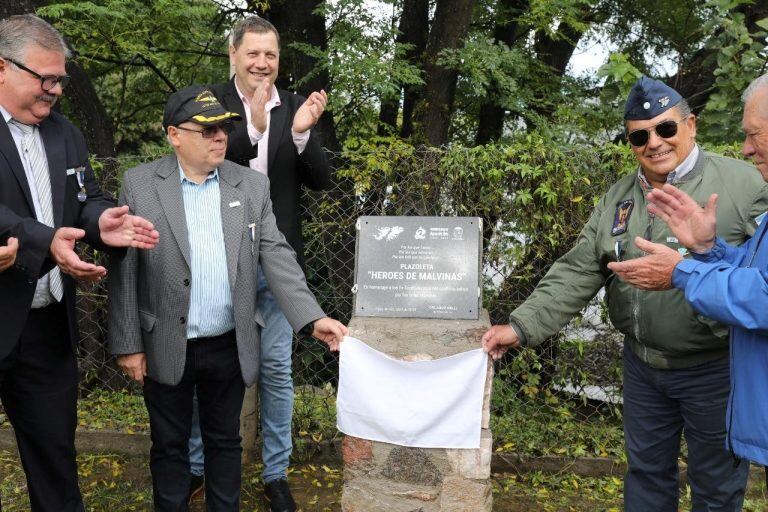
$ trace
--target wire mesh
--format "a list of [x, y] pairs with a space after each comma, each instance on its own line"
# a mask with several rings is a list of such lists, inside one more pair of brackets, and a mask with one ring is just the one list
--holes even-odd
[[[569, 248], [591, 211], [591, 202], [574, 200], [574, 194], [585, 192], [572, 190], [557, 200], [520, 207], [520, 198], [536, 179], [525, 176], [526, 166], [538, 165], [523, 153], [501, 153], [495, 161], [476, 161], [485, 157], [468, 149], [460, 152], [426, 148], [361, 148], [351, 153], [329, 153], [335, 178], [329, 191], [305, 193], [302, 213], [308, 283], [327, 314], [345, 323], [351, 318], [356, 219], [362, 215], [480, 216], [484, 219], [483, 283], [484, 303], [494, 323], [506, 323], [509, 313], [528, 296], [550, 265]], [[621, 339], [608, 323], [600, 295], [555, 338], [536, 348], [510, 352], [497, 363], [492, 418], [497, 449], [530, 454], [562, 453], [607, 455], [621, 443], [609, 435], [593, 435], [588, 441], [558, 438], [569, 435], [565, 423], [582, 432], [589, 425], [617, 427], [620, 423]], [[299, 450], [310, 449], [338, 436], [335, 426], [335, 392], [338, 376], [338, 358], [316, 340], [294, 337], [293, 374], [296, 393], [294, 420], [294, 444]], [[102, 401], [105, 392], [140, 394], [140, 390], [118, 371], [106, 350], [106, 284], [79, 284], [78, 301], [80, 341], [81, 400], [96, 393]], [[585, 150], [571, 167], [588, 174], [593, 167], [613, 169], [601, 182], [585, 180], [586, 193], [597, 197], [620, 170], [615, 155], [598, 155]], [[103, 188], [117, 197], [119, 178], [127, 168], [155, 157], [134, 157], [93, 161]], [[105, 263], [106, 256], [83, 248], [83, 257]], [[520, 429], [539, 432], [527, 440], [519, 438]], [[548, 154], [537, 158], [557, 167]], [[535, 220], [539, 207], [547, 219]], [[540, 179], [552, 179], [545, 168]], [[542, 227], [556, 222], [551, 232]]]

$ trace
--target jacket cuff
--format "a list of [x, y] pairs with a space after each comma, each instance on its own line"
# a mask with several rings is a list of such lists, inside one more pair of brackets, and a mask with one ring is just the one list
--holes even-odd
[[527, 336], [523, 328], [514, 318], [510, 316], [509, 320], [509, 324], [518, 336], [519, 342], [519, 346], [522, 347], [527, 346]]
[[685, 259], [678, 263], [673, 272], [672, 277], [672, 283], [675, 288], [682, 290], [684, 290], [691, 275], [702, 262], [700, 261], [688, 259]]
[[721, 238], [717, 237], [713, 246], [710, 250], [704, 253], [699, 253], [691, 252], [691, 254], [696, 261], [710, 263], [721, 260], [725, 257], [727, 246], [725, 242]]

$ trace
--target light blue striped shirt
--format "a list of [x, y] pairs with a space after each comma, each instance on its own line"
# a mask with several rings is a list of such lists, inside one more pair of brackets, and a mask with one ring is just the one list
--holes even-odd
[[190, 250], [191, 278], [190, 304], [187, 322], [187, 339], [220, 335], [235, 328], [235, 323], [228, 275], [221, 212], [218, 168], [211, 173], [204, 182], [198, 185], [187, 178], [179, 165], [182, 192]]

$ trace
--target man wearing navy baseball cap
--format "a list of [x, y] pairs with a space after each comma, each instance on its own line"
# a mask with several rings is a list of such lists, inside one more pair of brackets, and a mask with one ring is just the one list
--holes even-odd
[[208, 510], [239, 511], [241, 464], [239, 421], [245, 387], [256, 383], [259, 374], [260, 334], [265, 322], [256, 309], [258, 274], [262, 270], [293, 331], [314, 335], [335, 350], [347, 331], [343, 324], [326, 316], [309, 290], [294, 252], [278, 229], [272, 209], [267, 176], [224, 159], [232, 121], [241, 117], [223, 108], [208, 88], [192, 85], [169, 96], [162, 122], [174, 154], [126, 171], [120, 201], [155, 222], [162, 239], [150, 258], [134, 249], [114, 259], [109, 284], [109, 348], [126, 375], [142, 384], [152, 432], [150, 464], [155, 511], [186, 511], [190, 480], [188, 444], [192, 422], [193, 394], [197, 393], [205, 458], [205, 493]]
[[738, 511], [742, 506], [749, 464], [737, 465], [725, 445], [726, 405], [730, 389], [728, 328], [695, 313], [680, 290], [653, 292], [636, 289], [620, 279], [608, 268], [613, 262], [643, 256], [644, 241], [662, 243], [682, 253], [686, 252], [665, 223], [647, 212], [647, 193], [670, 182], [702, 203], [714, 192], [720, 193], [717, 223], [719, 236], [737, 245], [756, 231], [755, 217], [768, 208], [768, 188], [754, 168], [746, 163], [705, 152], [696, 145], [696, 119], [681, 94], [660, 81], [641, 76], [630, 91], [624, 110], [626, 137], [639, 164], [637, 172], [620, 179], [600, 200], [573, 248], [555, 263], [527, 300], [510, 314], [510, 324], [493, 326], [482, 338], [483, 347], [496, 359], [511, 346], [533, 346], [558, 333], [604, 286], [610, 319], [615, 328], [623, 334], [623, 417], [628, 466], [624, 489], [625, 511], [678, 511], [679, 488], [678, 460], [682, 433], [688, 446], [687, 471], [693, 511]]

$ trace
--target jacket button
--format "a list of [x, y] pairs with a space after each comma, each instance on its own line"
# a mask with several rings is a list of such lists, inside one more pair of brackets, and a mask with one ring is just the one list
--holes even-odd
[[185, 286], [189, 286], [190, 284], [190, 280], [185, 278], [183, 281], [183, 285]]
[[186, 321], [185, 317], [181, 316], [183, 317], [180, 317], [180, 323], [185, 325]]

